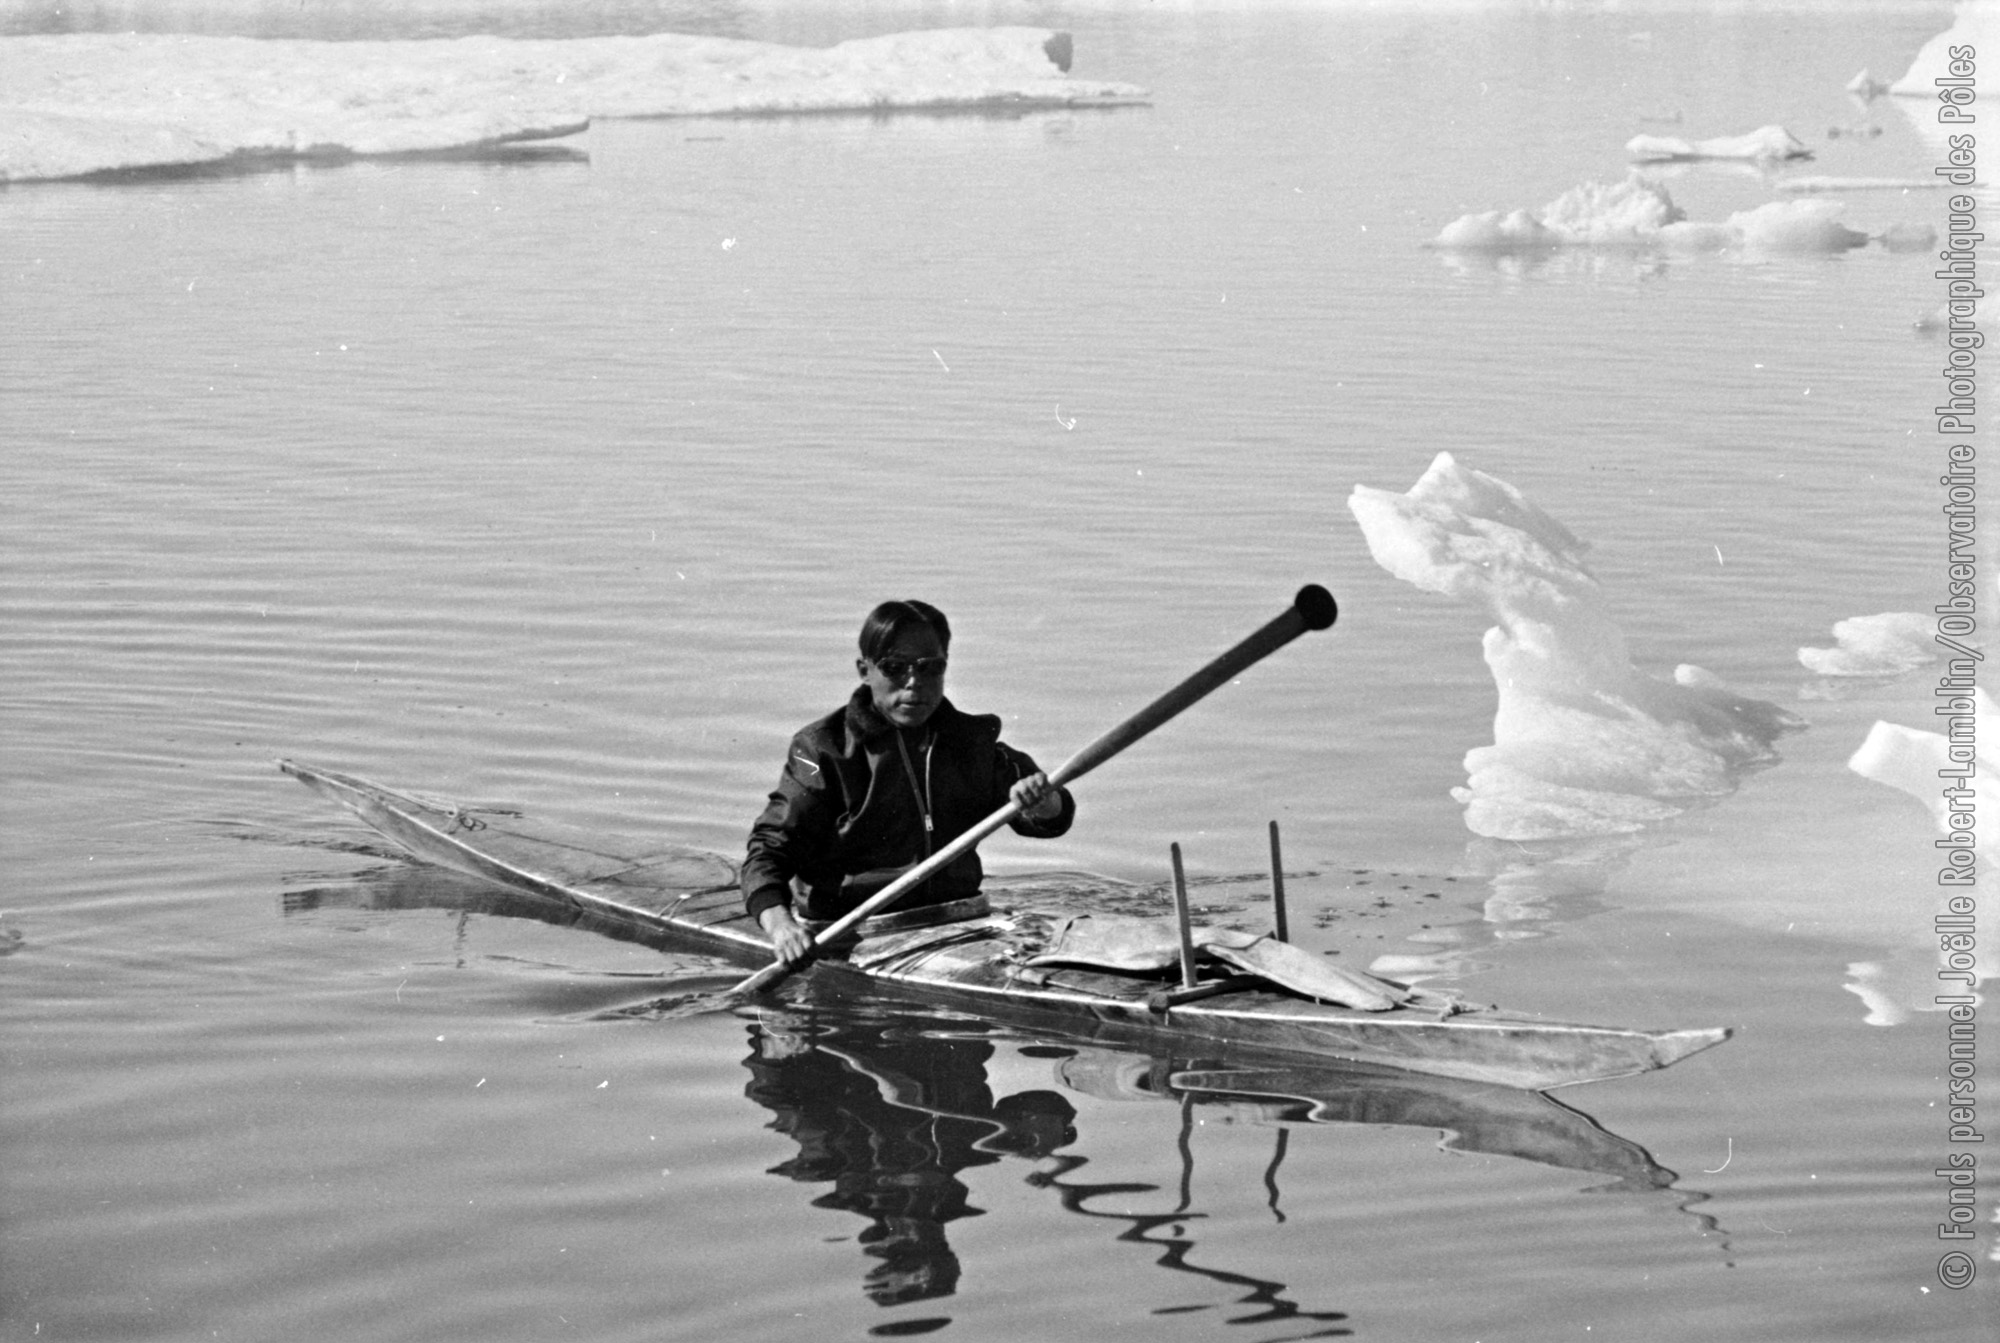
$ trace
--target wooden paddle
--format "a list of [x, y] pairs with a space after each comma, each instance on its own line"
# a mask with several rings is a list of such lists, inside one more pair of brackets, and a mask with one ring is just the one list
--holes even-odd
[[[1290, 608], [1142, 709], [1097, 738], [1049, 774], [1050, 783], [1060, 787], [1096, 768], [1251, 666], [1308, 631], [1330, 628], [1337, 618], [1337, 603], [1324, 587], [1309, 584], [1298, 591]], [[883, 909], [1018, 815], [1021, 807], [1010, 801], [814, 936], [813, 950], [821, 949], [867, 917]], [[758, 993], [789, 974], [796, 966], [778, 961], [742, 981], [729, 992], [735, 995]]]

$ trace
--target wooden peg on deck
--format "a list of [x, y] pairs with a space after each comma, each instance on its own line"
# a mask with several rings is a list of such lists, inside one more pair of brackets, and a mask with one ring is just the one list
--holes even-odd
[[1191, 916], [1180, 847], [1177, 842], [1169, 845], [1175, 904], [1181, 952], [1182, 988], [1191, 989], [1197, 986], [1194, 949], [1191, 927]]
[[1286, 905], [1278, 823], [1273, 819], [1269, 824], [1269, 838], [1272, 881], [1274, 938], [1279, 942], [1289, 942]]

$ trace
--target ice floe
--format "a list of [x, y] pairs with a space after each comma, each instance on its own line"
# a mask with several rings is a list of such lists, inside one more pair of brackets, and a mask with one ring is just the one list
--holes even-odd
[[1693, 141], [1674, 137], [1641, 134], [1629, 141], [1625, 148], [1629, 158], [1643, 162], [1715, 160], [1779, 161], [1811, 157], [1811, 151], [1781, 126], [1767, 125], [1741, 135]]
[[1792, 194], [1815, 194], [1845, 191], [1885, 191], [1940, 190], [1952, 185], [1938, 178], [1862, 177], [1827, 175], [1803, 175], [1784, 179], [1773, 184], [1775, 190]]
[[1891, 676], [1923, 666], [1935, 660], [1937, 649], [1932, 637], [1932, 625], [1926, 617], [1914, 612], [1893, 612], [1843, 619], [1831, 628], [1837, 644], [1833, 648], [1803, 647], [1798, 650], [1799, 661], [1808, 669], [1823, 676]]
[[1446, 225], [1428, 246], [1447, 252], [1521, 253], [1580, 247], [1654, 249], [1676, 253], [1735, 252], [1753, 256], [1834, 254], [1867, 244], [1870, 235], [1842, 224], [1843, 203], [1814, 197], [1772, 202], [1716, 222], [1688, 220], [1663, 187], [1634, 173], [1618, 184], [1585, 183], [1566, 192], [1537, 213], [1492, 211], [1466, 215]]
[[1928, 40], [1918, 52], [1905, 74], [1888, 86], [1888, 92], [1896, 96], [1934, 98], [1940, 89], [1935, 80], [1952, 77], [1950, 49], [1955, 46], [1972, 47], [1990, 57], [2000, 49], [2000, 0], [1966, 0], [1956, 8], [1952, 27]]
[[1583, 543], [1511, 485], [1441, 454], [1406, 494], [1357, 485], [1348, 503], [1378, 564], [1407, 583], [1485, 608], [1500, 622], [1483, 636], [1484, 655], [1499, 691], [1493, 745], [1475, 748], [1464, 757], [1469, 783], [1453, 793], [1466, 807], [1466, 825], [1477, 834], [1497, 839], [1531, 840], [1631, 832], [1733, 791], [1743, 770], [1776, 760], [1775, 740], [1804, 723], [1776, 705], [1735, 694], [1701, 668], [1682, 665], [1668, 682], [1636, 669], [1595, 579], [1582, 564]]
[[1030, 27], [905, 32], [817, 49], [677, 34], [530, 41], [484, 36], [436, 40], [332, 42], [137, 34], [0, 37], [0, 181], [66, 178], [120, 170], [250, 160], [432, 153], [571, 134], [597, 118], [1099, 105], [1136, 103], [1144, 91], [1129, 85], [1067, 78], [1072, 46], [1068, 34]]

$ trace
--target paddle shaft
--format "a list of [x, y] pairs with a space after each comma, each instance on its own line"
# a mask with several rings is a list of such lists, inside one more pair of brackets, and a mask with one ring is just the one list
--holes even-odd
[[[1291, 607], [1164, 694], [1078, 751], [1048, 775], [1051, 784], [1060, 787], [1095, 769], [1232, 678], [1306, 632], [1330, 627], [1338, 616], [1335, 601], [1323, 587], [1311, 584], [1299, 590]], [[818, 950], [844, 934], [856, 924], [894, 902], [1020, 814], [1022, 808], [1010, 801], [816, 934], [812, 944]], [[738, 984], [731, 993], [757, 993], [790, 973], [795, 966], [776, 961]]]

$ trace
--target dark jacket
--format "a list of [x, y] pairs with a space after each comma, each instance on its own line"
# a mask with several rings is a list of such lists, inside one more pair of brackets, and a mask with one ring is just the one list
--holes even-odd
[[[802, 729], [793, 739], [781, 780], [750, 834], [740, 881], [752, 920], [772, 905], [794, 903], [794, 878], [803, 893], [795, 912], [802, 918], [824, 920], [838, 917], [1008, 802], [1011, 785], [1039, 768], [1028, 756], [999, 742], [999, 717], [966, 715], [945, 699], [921, 729], [901, 733], [875, 710], [867, 686], [861, 686], [845, 707]], [[975, 850], [960, 856], [897, 903], [900, 909], [960, 899], [976, 893], [984, 871]], [[1040, 824], [1018, 816], [1010, 824], [1021, 835], [1052, 838], [1067, 832], [1074, 818], [1074, 800], [1064, 790], [1060, 815]]]

